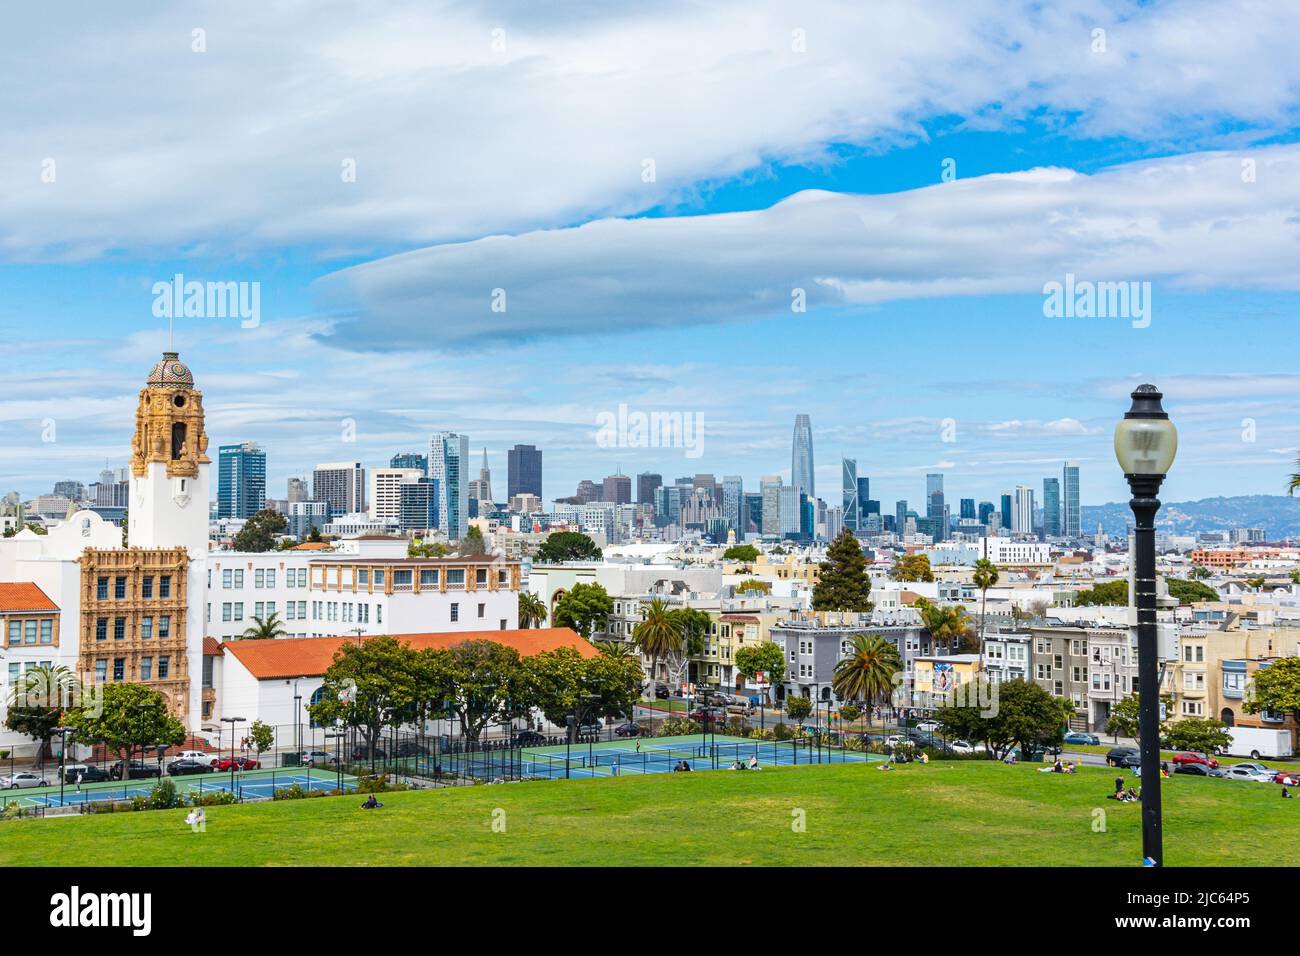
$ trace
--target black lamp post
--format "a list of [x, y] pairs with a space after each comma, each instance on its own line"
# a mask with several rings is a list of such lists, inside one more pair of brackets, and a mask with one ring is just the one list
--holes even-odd
[[71, 728], [67, 727], [57, 727], [52, 731], [61, 737], [60, 748], [60, 763], [59, 767], [60, 789], [60, 807], [64, 806], [64, 790], [66, 779], [66, 757], [67, 735], [71, 732]]
[[1144, 865], [1163, 866], [1159, 740], [1159, 689], [1156, 611], [1156, 584], [1154, 522], [1161, 503], [1156, 495], [1177, 453], [1177, 431], [1161, 404], [1162, 394], [1154, 385], [1143, 384], [1131, 394], [1132, 406], [1115, 429], [1114, 442], [1115, 453], [1132, 493], [1130, 505], [1136, 519], [1133, 555], [1134, 603], [1137, 612], [1139, 723], [1142, 795], [1142, 828]]
[[235, 753], [235, 742], [236, 724], [239, 722], [245, 722], [246, 719], [241, 717], [222, 717], [221, 720], [230, 724], [232, 729], [231, 748], [230, 777], [230, 783], [231, 793], [234, 794], [235, 784], [235, 768], [236, 764]]

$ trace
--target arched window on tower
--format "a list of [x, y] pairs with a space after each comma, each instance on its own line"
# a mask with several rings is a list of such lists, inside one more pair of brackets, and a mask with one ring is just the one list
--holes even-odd
[[182, 422], [177, 422], [172, 425], [171, 454], [171, 460], [179, 460], [183, 455], [186, 437], [186, 425]]

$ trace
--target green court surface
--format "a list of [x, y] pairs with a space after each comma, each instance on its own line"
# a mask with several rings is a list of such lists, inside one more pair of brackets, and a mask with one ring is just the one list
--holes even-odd
[[523, 749], [519, 756], [521, 776], [548, 779], [605, 777], [672, 772], [685, 762], [691, 771], [749, 767], [752, 759], [760, 770], [764, 767], [883, 761], [885, 757], [848, 750], [810, 747], [808, 742], [758, 740], [726, 735], [697, 735], [690, 736], [635, 738], [588, 744], [558, 745]]
[[[219, 772], [170, 777], [180, 794], [232, 791], [241, 799], [269, 799], [276, 790], [286, 789], [296, 785], [305, 790], [324, 791], [340, 788], [340, 777], [336, 772], [303, 768], [286, 768], [245, 771], [232, 774]], [[72, 784], [43, 788], [0, 791], [0, 807], [15, 802], [25, 808], [72, 806], [95, 802], [130, 800], [137, 796], [149, 796], [157, 782], [157, 777], [113, 783], [86, 784], [80, 787]], [[356, 786], [356, 778], [345, 774], [341, 777], [342, 789], [353, 790]]]

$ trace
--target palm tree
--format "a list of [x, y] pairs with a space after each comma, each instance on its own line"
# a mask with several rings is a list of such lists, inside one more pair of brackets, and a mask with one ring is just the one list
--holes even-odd
[[851, 637], [851, 652], [835, 666], [831, 689], [840, 700], [858, 701], [870, 706], [888, 697], [894, 686], [895, 677], [903, 668], [899, 652], [893, 644], [877, 635], [858, 634]]
[[257, 640], [272, 639], [285, 636], [287, 632], [283, 628], [276, 612], [272, 611], [265, 619], [253, 615], [254, 625], [245, 630], [241, 636], [244, 640]]
[[986, 558], [976, 560], [975, 568], [972, 578], [972, 583], [981, 590], [981, 610], [979, 626], [979, 635], [981, 647], [983, 642], [986, 610], [986, 597], [988, 589], [997, 584], [999, 577], [999, 571], [995, 564]]
[[923, 621], [936, 645], [943, 644], [951, 647], [971, 632], [964, 609], [955, 606], [934, 604], [924, 599], [919, 599], [916, 605], [920, 610]]
[[[1297, 489], [1300, 489], [1300, 473], [1297, 473], [1290, 476], [1288, 491], [1288, 495], [1293, 495]], [[1297, 460], [1296, 466], [1300, 469], [1300, 457]]]
[[595, 646], [600, 653], [608, 657], [618, 660], [633, 658], [635, 652], [631, 643], [622, 641], [605, 640], [596, 642]]
[[544, 601], [536, 594], [521, 591], [518, 597], [518, 616], [520, 627], [525, 629], [545, 625], [548, 615], [548, 610]]
[[49, 752], [49, 739], [60, 724], [63, 712], [70, 707], [77, 706], [78, 681], [75, 672], [63, 665], [38, 664], [27, 669], [12, 685], [7, 703], [7, 711], [4, 726], [37, 740], [40, 744], [42, 753]]
[[668, 607], [661, 599], [656, 597], [645, 608], [645, 615], [642, 621], [634, 628], [633, 639], [642, 652], [650, 656], [652, 663], [649, 677], [652, 683], [657, 680], [657, 665], [660, 658], [680, 651], [683, 646], [683, 636], [682, 631]]

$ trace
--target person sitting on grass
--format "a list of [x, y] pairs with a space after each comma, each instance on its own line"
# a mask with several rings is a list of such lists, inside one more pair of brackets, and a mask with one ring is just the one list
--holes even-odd
[[1285, 784], [1282, 788], [1282, 798], [1286, 799], [1288, 798], [1292, 798], [1292, 795], [1289, 791]]
[[749, 769], [756, 770], [760, 769], [756, 755], [751, 755], [749, 762]]
[[371, 809], [380, 808], [384, 805], [378, 801], [374, 793], [371, 793], [366, 801], [361, 806], [362, 809]]

